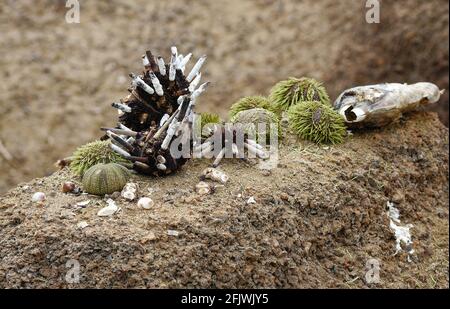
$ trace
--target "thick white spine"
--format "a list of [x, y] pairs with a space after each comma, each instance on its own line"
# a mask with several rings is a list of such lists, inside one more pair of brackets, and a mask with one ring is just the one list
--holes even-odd
[[159, 96], [163, 96], [164, 94], [164, 92], [161, 84], [156, 75], [152, 72], [150, 74], [150, 78], [153, 86], [156, 92]]
[[162, 57], [158, 57], [157, 60], [158, 67], [161, 75], [164, 76], [166, 75], [166, 68], [164, 60]]
[[154, 90], [139, 77], [132, 73], [130, 75], [131, 79], [132, 77], [133, 83], [132, 81], [133, 86], [142, 88], [143, 90], [149, 94], [154, 94]]
[[205, 55], [201, 57], [194, 66], [190, 73], [189, 74], [187, 78], [187, 81], [190, 82], [192, 81], [200, 70], [207, 58], [207, 56]]
[[144, 67], [149, 66], [150, 64], [149, 60], [145, 54], [142, 58], [142, 62]]
[[121, 103], [112, 103], [112, 107], [113, 107], [121, 111], [126, 113], [130, 113], [132, 110], [129, 106]]
[[197, 87], [201, 80], [201, 72], [199, 72], [194, 79], [190, 84], [189, 86], [189, 90], [191, 93], [194, 92], [194, 91]]
[[197, 89], [193, 92], [192, 97], [194, 100], [198, 97], [204, 92], [205, 92], [210, 83], [211, 82], [206, 82], [204, 83]]
[[130, 154], [121, 148], [111, 143], [110, 145], [109, 145], [112, 150], [125, 157], [129, 157], [130, 155]]
[[184, 74], [185, 68], [187, 64], [191, 58], [192, 57], [192, 53], [190, 53], [181, 59], [181, 60], [179, 64], [179, 67], [182, 71]]

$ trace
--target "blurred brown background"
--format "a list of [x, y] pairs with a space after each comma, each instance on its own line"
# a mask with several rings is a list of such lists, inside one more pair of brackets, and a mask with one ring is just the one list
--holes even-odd
[[[448, 52], [449, 48], [449, 4], [447, 0], [381, 0], [381, 24], [367, 24], [365, 20], [365, 0], [231, 0], [227, 1], [203, 0], [190, 1], [172, 0], [103, 1], [81, 0], [81, 24], [67, 24], [65, 20], [66, 9], [64, 0], [31, 1], [3, 0], [0, 5], [0, 193], [20, 182], [51, 173], [54, 169], [53, 164], [57, 159], [70, 155], [74, 148], [100, 136], [99, 126], [115, 124], [116, 114], [109, 104], [127, 94], [129, 72], [141, 72], [141, 56], [147, 48], [168, 58], [170, 46], [176, 44], [181, 53], [193, 52], [196, 58], [205, 53], [209, 56], [207, 64], [203, 69], [205, 79], [214, 83], [198, 104], [199, 111], [215, 110], [225, 117], [228, 107], [240, 97], [253, 94], [267, 94], [273, 83], [291, 76], [311, 76], [324, 81], [333, 99], [343, 90], [356, 85], [383, 82], [407, 82], [430, 81], [445, 89], [449, 88]], [[448, 126], [448, 91], [436, 108], [442, 119]], [[5, 149], [13, 156], [8, 161]]]

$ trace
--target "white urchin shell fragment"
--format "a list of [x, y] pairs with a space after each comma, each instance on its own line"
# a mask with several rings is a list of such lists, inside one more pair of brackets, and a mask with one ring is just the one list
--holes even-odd
[[102, 217], [114, 215], [112, 214], [116, 213], [119, 209], [119, 208], [114, 201], [115, 200], [109, 199], [106, 201], [108, 205], [98, 211], [97, 215]]

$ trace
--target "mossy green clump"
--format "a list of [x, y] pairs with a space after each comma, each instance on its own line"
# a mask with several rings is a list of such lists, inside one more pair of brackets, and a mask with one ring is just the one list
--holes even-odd
[[232, 118], [239, 112], [255, 108], [260, 108], [265, 109], [271, 111], [272, 108], [270, 102], [266, 97], [260, 96], [249, 96], [242, 98], [235, 103], [230, 107], [229, 116], [231, 120]]
[[111, 194], [114, 192], [121, 191], [130, 178], [130, 172], [123, 166], [119, 164], [113, 163], [104, 164], [100, 163], [89, 168], [84, 174], [82, 179], [83, 189], [87, 193], [101, 196], [107, 194]]
[[[256, 141], [260, 143], [263, 141], [269, 142], [272, 134], [276, 134], [279, 139], [281, 136], [280, 121], [277, 115], [272, 112], [262, 108], [252, 108], [254, 109], [245, 110], [238, 113], [231, 119], [231, 122], [235, 124], [241, 124], [245, 132], [251, 136], [256, 138]], [[270, 125], [272, 124], [276, 125], [275, 126], [276, 130], [272, 133]]]
[[341, 115], [340, 115], [329, 106], [325, 105], [318, 101], [309, 101], [291, 107], [288, 112], [289, 121], [290, 125], [294, 132], [304, 139], [320, 144], [338, 144], [343, 142], [347, 132], [345, 122]]
[[101, 163], [130, 163], [128, 161], [115, 152], [110, 148], [110, 140], [106, 140], [104, 141], [95, 141], [84, 145], [75, 150], [72, 156], [72, 161], [70, 165], [70, 168], [72, 172], [80, 176], [84, 174], [86, 170], [95, 165]]
[[208, 124], [217, 124], [222, 122], [222, 121], [219, 115], [214, 113], [210, 113], [204, 112], [205, 113], [200, 113], [201, 121], [201, 128], [202, 128]]
[[286, 111], [292, 106], [303, 102], [314, 101], [318, 101], [325, 105], [331, 106], [330, 99], [326, 90], [322, 83], [314, 79], [305, 77], [301, 78], [296, 78], [292, 77], [286, 80], [278, 82], [272, 89], [270, 94], [269, 99], [275, 111], [279, 112]]

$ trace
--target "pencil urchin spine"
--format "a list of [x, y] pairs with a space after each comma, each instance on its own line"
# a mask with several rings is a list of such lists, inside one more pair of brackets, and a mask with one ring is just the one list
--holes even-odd
[[340, 115], [329, 106], [325, 105], [318, 101], [309, 101], [302, 104], [298, 104], [291, 107], [288, 112], [289, 122], [293, 131], [303, 139], [311, 141], [320, 144], [338, 144], [343, 142], [346, 135], [346, 128], [344, 120]]
[[95, 141], [79, 147], [80, 148], [76, 149], [72, 156], [72, 160], [69, 166], [72, 172], [80, 176], [84, 174], [86, 170], [95, 165], [101, 163], [105, 164], [110, 163], [114, 163], [125, 164], [130, 162], [126, 160], [121, 156], [112, 150], [110, 147], [111, 142], [108, 140], [103, 141]]
[[317, 101], [325, 105], [330, 105], [330, 99], [326, 90], [322, 83], [314, 79], [305, 77], [301, 78], [296, 78], [292, 77], [286, 80], [278, 82], [272, 89], [269, 98], [271, 104], [273, 104], [276, 111], [287, 111], [292, 106], [304, 102], [313, 101]]
[[262, 108], [267, 110], [271, 110], [271, 106], [270, 101], [266, 98], [262, 96], [249, 96], [240, 99], [230, 107], [229, 115], [231, 119], [239, 112], [255, 108]]
[[[192, 54], [185, 56], [179, 55], [176, 47], [172, 47], [170, 61], [166, 63], [162, 57], [156, 57], [149, 51], [141, 58], [145, 69], [141, 75], [130, 74], [131, 82], [130, 93], [127, 97], [111, 105], [119, 110], [119, 122], [117, 127], [111, 128], [102, 128], [111, 140], [111, 148], [120, 155], [133, 163], [133, 169], [140, 173], [150, 175], [165, 175], [177, 171], [189, 159], [192, 146], [191, 134], [194, 116], [194, 109], [197, 99], [206, 89], [209, 83], [200, 84], [201, 75], [200, 70], [206, 60], [206, 55], [200, 58], [189, 73], [185, 75], [186, 66], [191, 58]], [[187, 149], [188, 153], [173, 155], [172, 150], [172, 145], [176, 150]], [[179, 139], [177, 138], [186, 135], [187, 138]], [[177, 144], [172, 143], [177, 139]]]

